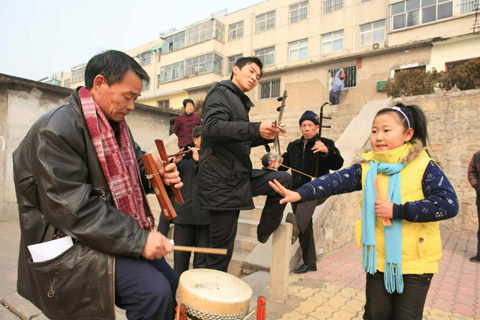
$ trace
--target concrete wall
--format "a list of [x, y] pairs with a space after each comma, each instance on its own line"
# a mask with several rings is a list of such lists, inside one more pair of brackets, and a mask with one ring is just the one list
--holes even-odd
[[[0, 74], [0, 221], [17, 219], [16, 199], [13, 178], [12, 153], [18, 146], [33, 122], [42, 114], [48, 110], [66, 101], [71, 92], [70, 89]], [[127, 116], [127, 121], [137, 142], [147, 151], [155, 152], [154, 139], [163, 139], [168, 138], [171, 112], [152, 107], [136, 104], [136, 109]]]

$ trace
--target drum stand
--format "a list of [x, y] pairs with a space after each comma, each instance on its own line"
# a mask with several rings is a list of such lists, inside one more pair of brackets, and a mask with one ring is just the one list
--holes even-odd
[[[257, 308], [253, 310], [248, 314], [245, 316], [244, 320], [249, 318], [255, 311], [256, 313], [256, 320], [265, 320], [266, 308], [266, 298], [262, 296], [258, 296], [257, 299]], [[187, 310], [186, 306], [182, 303], [176, 307], [176, 316], [175, 320], [180, 320], [199, 319], [197, 318], [189, 318], [187, 314]]]

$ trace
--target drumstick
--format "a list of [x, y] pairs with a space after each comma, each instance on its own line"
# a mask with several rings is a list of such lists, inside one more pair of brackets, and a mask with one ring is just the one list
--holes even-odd
[[182, 246], [174, 245], [172, 250], [185, 251], [196, 252], [212, 254], [225, 255], [227, 254], [227, 249], [215, 248], [198, 247]]
[[[376, 192], [377, 194], [377, 199], [381, 200], [383, 199], [381, 195], [379, 184], [379, 177], [377, 176], [374, 180]], [[382, 218], [384, 226], [391, 226], [391, 222], [390, 219], [386, 218]]]

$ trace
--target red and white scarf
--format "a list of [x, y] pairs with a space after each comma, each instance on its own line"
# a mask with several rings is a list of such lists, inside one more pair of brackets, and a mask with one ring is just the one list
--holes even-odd
[[91, 93], [83, 86], [79, 91], [79, 95], [83, 112], [85, 117], [90, 137], [94, 145], [97, 155], [111, 192], [115, 204], [117, 209], [134, 218], [142, 228], [153, 230], [155, 222], [144, 192], [140, 182], [140, 170], [135, 156], [133, 147], [130, 139], [125, 120], [118, 122], [120, 131], [118, 142], [111, 126], [103, 112], [95, 102]]

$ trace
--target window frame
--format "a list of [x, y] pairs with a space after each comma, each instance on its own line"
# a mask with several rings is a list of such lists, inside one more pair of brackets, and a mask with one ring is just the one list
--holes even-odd
[[[358, 69], [356, 65], [351, 65], [353, 66], [349, 66], [343, 67], [345, 75], [344, 83], [345, 87], [352, 88], [356, 88], [358, 84], [357, 75], [358, 73]], [[327, 86], [326, 85], [328, 93], [331, 89], [331, 88], [335, 74], [340, 68], [339, 66], [338, 68], [328, 69], [327, 72], [327, 81], [328, 85]]]
[[231, 56], [228, 57], [228, 74], [230, 74], [233, 70], [233, 68], [236, 62], [239, 58], [243, 57], [243, 53], [239, 54], [238, 54]]
[[323, 10], [323, 14], [326, 14], [331, 13], [335, 11], [342, 10], [344, 7], [344, 0], [323, 0], [322, 4]]
[[[264, 66], [274, 65], [275, 63], [275, 46], [271, 46], [273, 47], [269, 47], [255, 50], [255, 56], [259, 58], [262, 62]], [[272, 61], [271, 63], [266, 63], [270, 61], [270, 56]], [[264, 53], [260, 51], [265, 51]]]
[[273, 10], [256, 16], [255, 25], [255, 33], [259, 33], [275, 28], [276, 23], [275, 18], [276, 20], [276, 10]]
[[[305, 0], [290, 5], [289, 8], [289, 22], [290, 24], [297, 23], [304, 20], [308, 19], [309, 0]], [[294, 15], [296, 20], [292, 21], [294, 19]]]
[[[182, 79], [185, 77], [185, 65], [184, 61], [180, 61], [169, 65], [162, 66], [160, 69], [160, 72], [158, 80], [158, 84], [177, 80]], [[178, 72], [178, 77], [177, 75]]]
[[[359, 28], [360, 46], [365, 46], [370, 45], [374, 43], [385, 41], [386, 35], [386, 21], [386, 19], [379, 20], [363, 24], [359, 26]], [[379, 40], [374, 39], [374, 35], [376, 31], [378, 31], [382, 30], [383, 28], [383, 39]], [[363, 35], [365, 35], [366, 34], [370, 34], [370, 42], [366, 43], [363, 42]], [[376, 28], [374, 27], [375, 23], [381, 22], [383, 21], [383, 27], [379, 28], [378, 27]], [[367, 26], [367, 25], [371, 25], [371, 29], [366, 31], [362, 31], [362, 27]]]
[[[244, 22], [243, 20], [229, 25], [229, 33], [228, 37], [229, 41], [237, 40], [238, 39], [243, 38], [244, 28]], [[241, 27], [240, 25], [241, 23]]]
[[[276, 79], [271, 79], [260, 81], [259, 86], [259, 100], [263, 100], [272, 99], [279, 97], [280, 97], [281, 79], [279, 78], [274, 78]], [[269, 86], [267, 91], [267, 88], [264, 88], [265, 84]], [[263, 96], [264, 92], [268, 94], [268, 96]], [[277, 86], [278, 84], [278, 87], [274, 87], [272, 86]]]
[[[321, 50], [322, 54], [327, 54], [335, 52], [342, 51], [343, 49], [344, 34], [344, 30], [342, 29], [343, 30], [339, 30], [327, 33], [321, 35]], [[335, 42], [340, 40], [341, 38], [341, 48], [337, 50], [334, 50], [335, 46]], [[325, 44], [327, 43], [331, 43], [331, 50], [329, 51], [325, 51]], [[341, 37], [338, 37], [338, 33], [339, 35], [341, 32]], [[326, 39], [327, 37], [331, 37], [331, 39]]]
[[[454, 16], [453, 8], [454, 0], [405, 0], [403, 1], [397, 2], [390, 5], [390, 27], [392, 31], [415, 27], [435, 22], [441, 20], [451, 18]], [[434, 13], [435, 18], [426, 20], [429, 12]], [[442, 13], [439, 8], [447, 8], [447, 11]]]
[[[289, 61], [293, 61], [307, 58], [308, 56], [308, 38], [304, 39], [303, 39], [295, 41], [289, 42], [288, 46], [289, 52], [288, 57]], [[302, 57], [300, 55], [303, 49], [306, 49], [306, 55]], [[297, 53], [297, 57], [292, 59], [292, 55], [295, 51]], [[292, 46], [296, 46], [293, 49]]]

